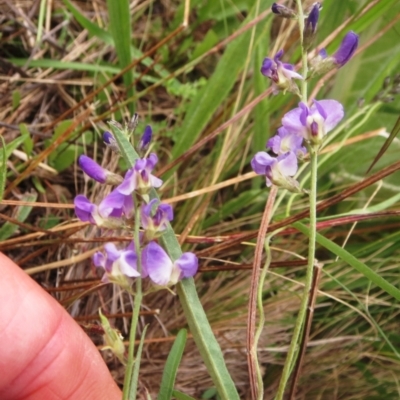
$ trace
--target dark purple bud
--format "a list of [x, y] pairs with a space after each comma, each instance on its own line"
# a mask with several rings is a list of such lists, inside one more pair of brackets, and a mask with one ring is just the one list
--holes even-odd
[[139, 149], [140, 151], [144, 151], [148, 148], [152, 138], [152, 129], [150, 125], [147, 125], [145, 128], [144, 132], [139, 143]]
[[297, 17], [297, 15], [294, 10], [291, 9], [282, 5], [275, 3], [274, 2], [271, 8], [271, 9], [273, 13], [283, 18], [286, 18], [293, 19]]
[[311, 11], [308, 16], [305, 23], [305, 31], [309, 31], [313, 34], [315, 34], [319, 17], [319, 12], [321, 8], [321, 4], [317, 2], [313, 4]]
[[334, 60], [335, 64], [341, 67], [348, 62], [353, 55], [357, 48], [358, 44], [359, 36], [352, 31], [349, 31], [346, 35], [342, 41], [340, 46], [336, 53], [332, 56]]
[[110, 145], [115, 142], [115, 139], [111, 132], [107, 131], [106, 130], [103, 134], [103, 140], [105, 143], [106, 144]]
[[106, 130], [103, 134], [103, 140], [107, 147], [108, 147], [113, 151], [117, 153], [121, 152], [119, 150], [118, 144], [115, 138], [111, 132], [107, 131]]
[[305, 22], [304, 30], [303, 35], [303, 45], [305, 49], [309, 49], [311, 45], [316, 33], [319, 16], [319, 12], [321, 8], [321, 4], [317, 2], [318, 3], [314, 3], [311, 9]]

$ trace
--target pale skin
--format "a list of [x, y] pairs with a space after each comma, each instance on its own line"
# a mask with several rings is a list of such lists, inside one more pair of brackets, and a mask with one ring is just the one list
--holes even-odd
[[85, 400], [89, 399], [104, 400], [120, 400], [122, 396], [120, 390], [112, 378], [98, 350], [84, 332], [58, 303], [6, 256], [0, 252], [0, 400]]

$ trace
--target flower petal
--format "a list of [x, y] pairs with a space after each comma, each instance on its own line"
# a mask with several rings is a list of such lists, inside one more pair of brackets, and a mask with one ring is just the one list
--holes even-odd
[[271, 157], [268, 153], [264, 152], [257, 152], [256, 154], [251, 161], [251, 165], [253, 170], [258, 174], [260, 175], [264, 175], [266, 167], [271, 165], [275, 162], [275, 158]]
[[81, 168], [84, 172], [86, 174], [93, 179], [101, 183], [105, 183], [107, 175], [106, 170], [103, 168], [92, 159], [91, 158], [86, 156], [87, 155], [81, 155], [78, 160], [78, 162]]
[[189, 252], [184, 252], [181, 256], [175, 263], [179, 268], [182, 272], [182, 276], [185, 278], [193, 277], [196, 273], [198, 269], [198, 260], [197, 256], [193, 253]]
[[296, 174], [298, 167], [296, 154], [292, 152], [288, 152], [288, 153], [278, 157], [278, 163], [280, 172], [285, 176], [293, 176]]
[[335, 100], [318, 100], [318, 105], [322, 107], [325, 111], [326, 115], [325, 124], [325, 131], [326, 133], [330, 131], [341, 121], [344, 116], [344, 111], [343, 107], [341, 103]]
[[140, 276], [139, 272], [137, 270], [137, 256], [135, 252], [134, 251], [126, 250], [121, 253], [121, 256], [119, 260], [119, 266], [121, 273], [129, 277], [136, 277]]
[[305, 136], [307, 134], [307, 130], [306, 126], [302, 123], [301, 119], [303, 119], [304, 109], [298, 107], [292, 110], [291, 110], [284, 115], [282, 119], [282, 124], [285, 128], [288, 131], [301, 136]]
[[170, 280], [173, 264], [171, 260], [163, 248], [156, 243], [152, 241], [143, 249], [142, 254], [142, 260], [143, 266], [147, 272], [151, 280], [156, 284], [162, 286], [167, 286]]

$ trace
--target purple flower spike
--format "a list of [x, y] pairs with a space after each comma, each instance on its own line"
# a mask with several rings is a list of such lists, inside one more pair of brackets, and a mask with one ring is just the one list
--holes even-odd
[[285, 129], [302, 137], [309, 142], [317, 145], [321, 144], [326, 134], [330, 131], [340, 122], [344, 115], [343, 106], [335, 100], [324, 100], [318, 101], [314, 100], [314, 104], [310, 108], [302, 102], [299, 103], [299, 107], [286, 113], [282, 119], [282, 124]]
[[348, 62], [353, 55], [357, 48], [358, 44], [359, 36], [352, 31], [349, 31], [346, 35], [342, 41], [340, 46], [336, 53], [332, 56], [334, 60], [335, 64], [341, 67]]
[[293, 65], [287, 63], [283, 63], [279, 60], [283, 57], [283, 50], [281, 50], [275, 55], [274, 59], [269, 58], [265, 58], [262, 65], [261, 69], [261, 73], [265, 76], [271, 79], [273, 83], [273, 91], [275, 95], [281, 90], [284, 92], [288, 90], [292, 92], [297, 93], [298, 89], [296, 85], [292, 82], [292, 79], [304, 79], [301, 75], [294, 71]]
[[157, 188], [161, 186], [163, 182], [158, 178], [151, 174], [152, 171], [158, 160], [156, 154], [152, 153], [146, 158], [136, 160], [135, 166], [129, 170], [128, 170], [122, 183], [118, 186], [117, 190], [121, 193], [125, 195], [130, 195], [133, 191], [137, 191], [141, 194], [147, 194], [151, 187]]
[[152, 138], [152, 129], [150, 125], [146, 125], [145, 129], [138, 146], [140, 151], [144, 151], [148, 148]]
[[141, 206], [141, 224], [145, 231], [146, 239], [150, 241], [154, 238], [160, 236], [160, 233], [164, 231], [167, 227], [168, 222], [173, 221], [173, 211], [172, 207], [168, 204], [159, 203], [157, 206], [158, 200], [156, 199], [152, 199], [149, 203]]
[[306, 152], [307, 152], [306, 148], [302, 146], [303, 138], [289, 131], [283, 127], [280, 127], [277, 134], [269, 139], [267, 143], [267, 147], [270, 147], [276, 155], [281, 155], [291, 151], [296, 154], [298, 158], [303, 158]]
[[102, 183], [111, 184], [118, 184], [122, 182], [122, 177], [107, 170], [103, 168], [92, 159], [85, 155], [81, 155], [78, 160], [79, 165], [84, 172], [86, 174], [90, 177], [98, 182]]
[[131, 246], [129, 246], [125, 249], [118, 250], [113, 243], [108, 243], [104, 245], [105, 255], [99, 251], [94, 254], [92, 259], [95, 266], [105, 269], [105, 273], [102, 279], [105, 282], [113, 282], [125, 287], [130, 285], [126, 278], [131, 278], [140, 276], [137, 270], [137, 256]]
[[142, 250], [142, 266], [145, 274], [147, 274], [154, 283], [159, 286], [168, 286], [173, 285], [183, 278], [193, 277], [196, 273], [198, 269], [198, 260], [195, 254], [187, 252], [182, 254], [180, 258], [174, 263], [160, 245], [153, 241], [152, 241]]

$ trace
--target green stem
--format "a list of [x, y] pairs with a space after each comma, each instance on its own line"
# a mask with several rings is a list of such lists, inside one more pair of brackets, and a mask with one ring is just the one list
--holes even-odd
[[302, 54], [302, 71], [301, 75], [305, 78], [301, 81], [301, 97], [303, 102], [307, 103], [307, 96], [308, 98], [307, 89], [307, 76], [308, 72], [307, 53], [303, 45], [304, 20], [304, 15], [301, 0], [297, 0], [298, 16], [298, 21], [300, 33], [301, 48]]
[[[129, 339], [128, 360], [124, 381], [123, 400], [136, 399], [136, 395], [137, 383], [132, 382], [134, 361], [134, 353], [136, 333], [141, 305], [143, 296], [142, 291], [142, 281], [141, 277], [137, 277], [135, 281], [136, 285], [136, 292], [134, 298], [134, 309], [133, 309]], [[136, 193], [134, 195], [135, 222], [134, 231], [134, 237], [135, 251], [137, 255], [137, 270], [140, 274], [142, 269], [141, 262], [141, 255], [139, 231], [140, 227], [140, 216], [138, 208]]]
[[315, 255], [316, 231], [316, 204], [317, 182], [317, 161], [318, 163], [317, 151], [314, 151], [310, 146], [311, 170], [311, 185], [309, 197], [310, 205], [310, 211], [309, 230], [310, 234], [309, 239], [308, 264], [306, 273], [305, 284], [302, 299], [291, 342], [289, 348], [277, 394], [276, 400], [282, 400], [288, 379], [290, 375], [292, 367], [298, 347], [298, 343], [305, 319], [310, 291], [312, 285], [313, 271]]

